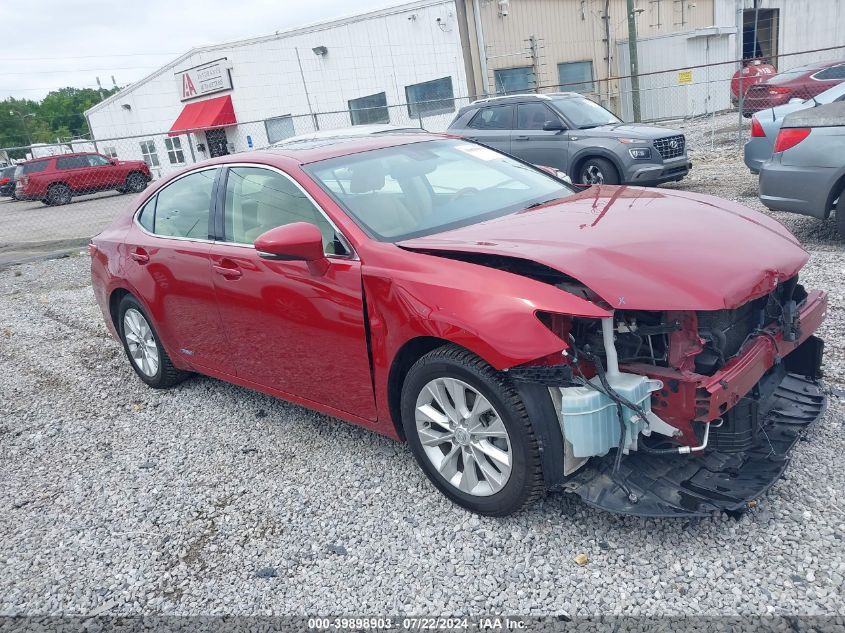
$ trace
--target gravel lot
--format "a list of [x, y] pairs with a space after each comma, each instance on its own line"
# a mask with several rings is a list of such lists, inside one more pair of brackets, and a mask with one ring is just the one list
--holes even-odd
[[[845, 254], [828, 223], [780, 216], [813, 253], [803, 282], [830, 290], [831, 310], [821, 335], [827, 339], [826, 371], [832, 396], [826, 417], [796, 449], [789, 472], [754, 509], [737, 521], [725, 516], [695, 522], [626, 518], [595, 511], [568, 495], [556, 494], [518, 516], [502, 520], [473, 516], [451, 505], [423, 478], [406, 447], [322, 415], [211, 379], [195, 378], [166, 393], [147, 389], [132, 373], [119, 345], [108, 337], [89, 287], [88, 260], [81, 256], [0, 270], [0, 577], [0, 614], [176, 613], [183, 614], [469, 613], [672, 614], [842, 614], [845, 571], [845, 428]], [[732, 197], [757, 208], [755, 180], [739, 161], [715, 149], [697, 153], [693, 176], [675, 187]], [[574, 559], [583, 552], [590, 562], [580, 567]]]

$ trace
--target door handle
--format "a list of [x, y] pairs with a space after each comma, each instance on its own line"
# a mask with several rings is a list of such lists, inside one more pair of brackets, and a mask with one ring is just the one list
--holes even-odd
[[236, 279], [242, 277], [242, 271], [238, 268], [230, 261], [231, 266], [227, 266], [219, 264], [213, 264], [212, 267], [215, 272], [219, 274], [225, 278], [232, 279]]
[[527, 141], [531, 140], [530, 139], [530, 137], [525, 135], [522, 135], [514, 137], [514, 140]]
[[130, 257], [135, 261], [143, 265], [149, 262], [150, 258], [146, 251], [142, 248], [139, 247], [130, 252]]

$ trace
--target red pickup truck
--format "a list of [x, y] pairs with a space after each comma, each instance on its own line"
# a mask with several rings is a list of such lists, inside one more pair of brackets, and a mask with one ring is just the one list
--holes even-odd
[[109, 158], [97, 153], [86, 152], [66, 154], [35, 159], [19, 163], [15, 173], [16, 186], [15, 197], [20, 200], [39, 200], [49, 205], [59, 205], [68, 204], [74, 195], [88, 194], [100, 191], [115, 189], [123, 193], [137, 193], [145, 189], [152, 178], [149, 168], [143, 161], [123, 161]]

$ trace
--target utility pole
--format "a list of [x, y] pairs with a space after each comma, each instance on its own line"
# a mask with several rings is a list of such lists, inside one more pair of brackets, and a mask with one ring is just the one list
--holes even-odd
[[638, 123], [641, 119], [640, 99], [638, 69], [637, 38], [637, 33], [636, 18], [637, 12], [634, 5], [634, 0], [627, 0], [628, 24], [628, 39], [632, 97], [632, 105], [634, 121]]

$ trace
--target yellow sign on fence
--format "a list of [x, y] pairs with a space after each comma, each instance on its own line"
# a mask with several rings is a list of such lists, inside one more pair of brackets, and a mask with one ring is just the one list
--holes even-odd
[[682, 85], [691, 84], [693, 80], [693, 70], [684, 70], [678, 72], [678, 84]]

